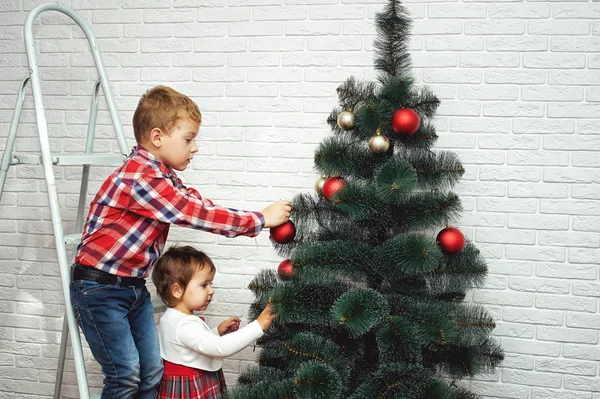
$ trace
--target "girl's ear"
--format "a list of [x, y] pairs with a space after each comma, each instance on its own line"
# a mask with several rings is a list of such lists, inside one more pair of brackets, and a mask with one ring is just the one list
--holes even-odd
[[181, 300], [184, 292], [184, 289], [177, 283], [173, 283], [170, 288], [171, 295], [179, 300]]

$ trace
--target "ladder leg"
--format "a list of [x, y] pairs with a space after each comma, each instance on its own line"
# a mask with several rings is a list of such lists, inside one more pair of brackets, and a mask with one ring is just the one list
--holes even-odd
[[30, 77], [26, 77], [22, 82], [19, 90], [11, 123], [7, 143], [2, 158], [0, 169], [0, 199], [1, 199], [8, 171], [12, 158], [12, 154], [21, 114], [25, 96], [25, 89]]
[[[66, 313], [65, 315], [62, 332], [61, 343], [55, 386], [54, 399], [60, 399], [61, 386], [64, 373], [64, 364], [66, 353], [66, 349], [69, 332]], [[88, 188], [90, 165], [84, 165], [83, 168], [80, 189], [75, 232], [80, 234], [83, 229], [83, 219]], [[94, 86], [90, 111], [87, 140], [85, 153], [92, 154], [96, 119], [99, 99], [98, 95], [101, 81], [97, 80]]]
[[[99, 101], [100, 79], [99, 77], [94, 86], [91, 103], [85, 152], [87, 154], [93, 154], [93, 146], [95, 131], [98, 106]], [[84, 165], [83, 168], [80, 188], [80, 192], [76, 222], [76, 233], [81, 233], [83, 230], [83, 216], [88, 188], [90, 165]]]
[[63, 377], [64, 371], [64, 367], [66, 355], [67, 343], [69, 335], [67, 316], [66, 313], [64, 316], [61, 340], [61, 344], [59, 354], [57, 369], [57, 373], [56, 377], [54, 394], [53, 399], [59, 399], [60, 397]]
[[40, 141], [42, 148], [42, 157], [51, 213], [55, 238], [55, 242], [57, 249], [58, 261], [65, 306], [65, 313], [70, 334], [79, 391], [81, 399], [89, 399], [89, 395], [86, 371], [84, 362], [82, 345], [78, 328], [73, 311], [71, 307], [70, 286], [70, 269], [67, 257], [66, 245], [64, 241], [64, 234], [62, 224], [62, 219], [59, 212], [59, 202], [52, 165], [51, 155], [49, 149], [49, 143], [47, 135], [44, 139], [40, 133]]
[[[40, 146], [42, 161], [47, 189], [56, 247], [67, 320], [70, 334], [79, 391], [80, 399], [89, 399], [89, 393], [81, 341], [76, 321], [71, 306], [71, 300], [69, 288], [70, 284], [70, 271], [60, 211], [60, 207], [54, 172], [47, 125], [43, 103], [41, 84], [34, 45], [31, 40], [26, 40], [26, 46], [31, 74], [31, 80]], [[26, 30], [26, 37], [32, 34]], [[29, 19], [31, 13], [26, 22], [32, 23]]]

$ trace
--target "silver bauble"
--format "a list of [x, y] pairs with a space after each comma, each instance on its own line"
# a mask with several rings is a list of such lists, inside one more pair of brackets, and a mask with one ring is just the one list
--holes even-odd
[[337, 119], [337, 123], [340, 129], [345, 130], [349, 130], [353, 128], [354, 126], [354, 113], [350, 111], [344, 111], [339, 114]]
[[387, 137], [382, 135], [375, 135], [370, 138], [369, 143], [369, 147], [372, 152], [375, 153], [379, 154], [384, 153], [389, 150], [390, 145], [389, 141]]
[[316, 180], [314, 187], [315, 191], [317, 194], [318, 195], [322, 195], [322, 189], [324, 184], [327, 179], [326, 177], [320, 177], [320, 178]]

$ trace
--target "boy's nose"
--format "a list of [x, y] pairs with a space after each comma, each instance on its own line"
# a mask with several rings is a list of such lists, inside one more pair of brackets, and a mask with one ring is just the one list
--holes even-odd
[[191, 152], [194, 153], [198, 152], [198, 145], [194, 142], [193, 146], [192, 147]]

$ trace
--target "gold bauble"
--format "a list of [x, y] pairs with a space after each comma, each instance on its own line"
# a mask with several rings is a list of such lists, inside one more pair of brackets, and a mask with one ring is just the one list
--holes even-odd
[[322, 193], [322, 189], [324, 184], [327, 179], [326, 177], [320, 177], [320, 178], [316, 180], [314, 187], [315, 191], [318, 194], [316, 195], [321, 195]]
[[388, 138], [385, 136], [381, 135], [377, 134], [379, 135], [372, 136], [369, 141], [369, 147], [372, 152], [378, 154], [384, 153], [389, 150], [390, 144]]
[[345, 130], [349, 130], [353, 128], [354, 126], [354, 113], [350, 111], [344, 111], [339, 114], [337, 119], [337, 123], [340, 129]]

